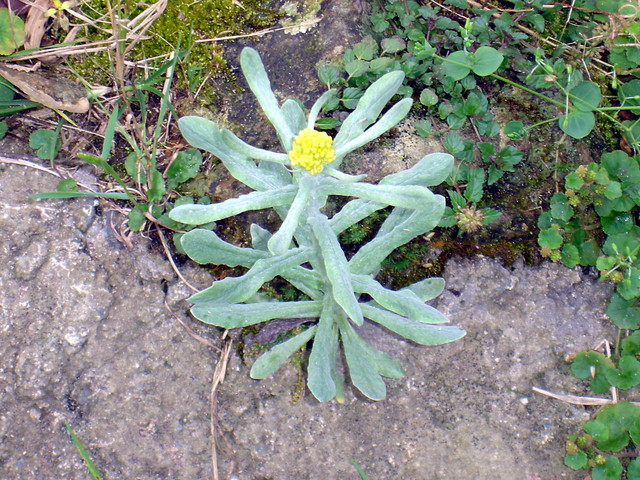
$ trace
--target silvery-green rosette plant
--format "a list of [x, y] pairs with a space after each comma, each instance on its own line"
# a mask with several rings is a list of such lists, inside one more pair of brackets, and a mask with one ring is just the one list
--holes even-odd
[[[334, 139], [313, 129], [321, 108], [335, 93], [329, 90], [314, 104], [306, 118], [301, 106], [293, 100], [278, 104], [260, 57], [255, 50], [245, 47], [240, 56], [242, 70], [268, 120], [275, 126], [284, 154], [252, 147], [227, 130], [206, 119], [192, 116], [181, 118], [179, 124], [182, 134], [191, 145], [210, 152], [221, 160], [235, 178], [252, 188], [254, 192], [211, 205], [186, 205], [177, 207], [169, 214], [174, 220], [191, 225], [203, 225], [252, 210], [273, 208], [283, 220], [275, 234], [255, 224], [251, 226], [252, 248], [242, 248], [226, 242], [209, 229], [193, 229], [180, 239], [185, 252], [197, 263], [248, 267], [245, 275], [214, 281], [211, 286], [190, 297], [193, 315], [203, 322], [225, 328], [241, 328], [278, 318], [318, 318], [317, 323], [272, 348], [256, 360], [251, 370], [251, 377], [261, 379], [272, 374], [294, 353], [313, 340], [308, 366], [308, 388], [319, 401], [343, 400], [343, 380], [336, 365], [339, 345], [343, 348], [349, 375], [354, 386], [370, 399], [379, 400], [386, 396], [386, 388], [382, 377], [401, 378], [404, 374], [399, 362], [366, 343], [356, 331], [366, 318], [418, 344], [439, 345], [461, 338], [466, 332], [454, 326], [442, 325], [449, 320], [434, 308], [424, 303], [442, 293], [444, 282], [441, 278], [429, 278], [397, 291], [387, 289], [374, 279], [382, 262], [393, 250], [435, 227], [443, 214], [445, 206], [444, 199], [427, 188], [443, 181], [452, 169], [453, 160], [450, 155], [439, 153], [427, 155], [411, 169], [386, 176], [378, 185], [360, 182], [365, 175], [356, 177], [337, 171], [342, 159], [349, 153], [386, 132], [406, 116], [413, 101], [409, 98], [401, 99], [377, 120], [384, 107], [402, 84], [403, 72], [390, 72], [369, 87]], [[373, 239], [347, 260], [338, 240], [338, 234], [374, 212], [388, 206], [395, 206]], [[277, 276], [282, 277], [308, 296], [310, 300], [281, 302], [265, 300], [258, 292], [262, 285]], [[322, 211], [330, 194], [353, 198], [330, 218]]]

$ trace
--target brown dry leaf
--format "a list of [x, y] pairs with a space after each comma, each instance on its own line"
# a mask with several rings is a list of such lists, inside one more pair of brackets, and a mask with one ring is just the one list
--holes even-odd
[[48, 19], [45, 17], [45, 13], [49, 5], [49, 0], [34, 0], [30, 2], [30, 6], [25, 23], [25, 49], [35, 49], [41, 47], [41, 41], [44, 35], [45, 29], [45, 25]]
[[86, 113], [90, 106], [85, 88], [64, 77], [51, 74], [46, 75], [41, 73], [21, 70], [9, 64], [0, 64], [0, 75], [23, 92], [26, 97], [31, 100], [53, 109], [66, 111], [74, 113]]

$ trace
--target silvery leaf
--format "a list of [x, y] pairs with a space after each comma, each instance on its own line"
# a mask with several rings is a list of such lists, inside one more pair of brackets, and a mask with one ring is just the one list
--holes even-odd
[[399, 123], [408, 113], [412, 106], [413, 102], [412, 98], [405, 98], [394, 105], [373, 125], [358, 136], [348, 142], [341, 145], [335, 149], [336, 156], [340, 158], [371, 141], [377, 138]]
[[372, 400], [381, 400], [385, 398], [386, 394], [386, 385], [377, 370], [372, 364], [368, 352], [358, 340], [359, 338], [344, 320], [339, 325], [342, 342], [351, 380], [353, 384], [359, 391]]
[[255, 190], [267, 190], [289, 184], [283, 183], [281, 179], [268, 172], [260, 171], [253, 160], [240, 154], [226, 145], [223, 141], [221, 131], [214, 122], [204, 118], [192, 116], [181, 117], [178, 122], [180, 130], [185, 139], [193, 146], [211, 153], [220, 159], [233, 177]]
[[243, 73], [251, 90], [254, 94], [265, 114], [275, 128], [281, 143], [286, 152], [290, 151], [294, 134], [291, 128], [279, 107], [278, 102], [271, 88], [270, 82], [261, 59], [257, 51], [246, 46], [242, 51], [240, 57], [240, 62]]
[[268, 257], [268, 253], [250, 248], [240, 248], [221, 239], [211, 230], [199, 229], [194, 229], [184, 234], [181, 238], [180, 242], [185, 251], [190, 258], [200, 264], [223, 264], [232, 267], [240, 265], [247, 267], [251, 267], [257, 260]]
[[449, 319], [436, 309], [426, 304], [414, 293], [410, 290], [406, 289], [395, 291], [387, 289], [367, 275], [352, 275], [352, 283], [356, 292], [369, 294], [375, 301], [379, 305], [393, 312], [406, 317], [413, 321], [424, 323], [448, 323]]
[[464, 336], [466, 332], [458, 327], [445, 325], [434, 325], [416, 322], [399, 315], [386, 311], [374, 306], [364, 304], [361, 305], [363, 313], [365, 317], [410, 340], [422, 345], [438, 345], [454, 341]]
[[319, 320], [307, 368], [308, 372], [308, 387], [315, 397], [321, 402], [333, 399], [336, 395], [337, 388], [333, 373], [338, 345], [338, 330], [334, 320], [334, 311], [327, 304], [324, 300], [322, 313]]
[[304, 263], [308, 260], [311, 253], [308, 248], [291, 249], [283, 255], [257, 260], [253, 265], [244, 275], [237, 277], [229, 277], [213, 282], [211, 286], [195, 294], [188, 299], [191, 303], [212, 302], [227, 303], [244, 302], [257, 292], [264, 283], [271, 280], [276, 276], [290, 268]]
[[331, 229], [326, 216], [318, 212], [311, 212], [308, 222], [310, 223], [321, 253], [325, 271], [328, 280], [331, 285], [331, 293], [336, 302], [344, 311], [349, 318], [360, 326], [363, 322], [362, 314], [351, 284], [348, 264], [341, 247], [336, 236]]
[[169, 217], [176, 221], [190, 225], [200, 225], [237, 215], [237, 214], [252, 210], [258, 210], [277, 206], [290, 204], [295, 197], [297, 187], [293, 185], [279, 188], [264, 192], [260, 191], [253, 192], [234, 198], [229, 199], [223, 202], [207, 205], [195, 204], [178, 206], [169, 212]]
[[357, 197], [407, 209], [422, 210], [429, 207], [433, 202], [434, 194], [430, 192], [427, 188], [414, 185], [401, 186], [391, 185], [380, 185], [365, 183], [352, 183], [342, 182], [330, 177], [323, 177], [320, 187], [320, 191], [329, 195], [336, 195]]
[[316, 317], [320, 315], [322, 305], [321, 301], [303, 301], [299, 302], [264, 302], [243, 304], [227, 303], [202, 303], [192, 307], [191, 312], [196, 318], [205, 323], [228, 329], [235, 328], [241, 328], [276, 318], [299, 318]]
[[380, 184], [405, 185], [416, 185], [429, 186], [438, 185], [444, 181], [450, 173], [454, 164], [453, 156], [443, 153], [433, 153], [425, 156], [411, 168], [392, 174], [388, 175], [380, 181]]
[[314, 104], [311, 109], [309, 113], [306, 128], [314, 129], [317, 118], [323, 106], [331, 99], [336, 96], [336, 89], [330, 89], [322, 94]]
[[283, 104], [281, 110], [291, 130], [295, 136], [298, 132], [306, 127], [306, 120], [305, 115], [298, 101], [291, 99], [287, 99]]
[[242, 155], [253, 159], [262, 160], [284, 164], [289, 164], [289, 159], [287, 153], [279, 153], [254, 147], [243, 141], [230, 131], [225, 129], [221, 131], [222, 139], [228, 147], [236, 151]]
[[303, 176], [300, 181], [298, 191], [289, 209], [286, 217], [277, 232], [268, 240], [268, 248], [271, 253], [275, 255], [280, 255], [290, 248], [292, 240], [303, 214], [308, 212], [309, 206], [309, 200], [313, 189], [315, 189], [317, 184], [317, 177], [308, 175], [310, 176]]
[[292, 338], [282, 343], [275, 346], [258, 358], [254, 363], [250, 372], [250, 376], [255, 379], [263, 379], [273, 374], [286, 362], [288, 358], [303, 347], [315, 335], [317, 327], [313, 326], [296, 335]]
[[250, 228], [250, 232], [252, 240], [252, 244], [254, 249], [266, 251], [268, 250], [267, 243], [272, 234], [270, 232], [259, 225], [255, 224], [251, 224]]
[[387, 103], [394, 96], [398, 89], [402, 84], [404, 77], [404, 73], [400, 71], [394, 71], [386, 74], [379, 79], [370, 86], [359, 101], [356, 108], [343, 122], [339, 132], [334, 139], [334, 148], [338, 149], [363, 133], [366, 128], [376, 120]]
[[418, 282], [414, 283], [402, 290], [408, 289], [418, 296], [423, 302], [429, 301], [439, 296], [443, 291], [445, 287], [445, 282], [443, 278], [435, 277], [431, 278], [428, 278]]
[[357, 334], [352, 326], [347, 322], [342, 322], [340, 325], [341, 332], [345, 332], [366, 354], [372, 367], [381, 375], [388, 378], [403, 378], [405, 374], [399, 361], [387, 355], [387, 354], [372, 347]]
[[408, 242], [417, 236], [426, 233], [435, 227], [442, 216], [445, 206], [444, 198], [438, 195], [434, 195], [433, 207], [419, 211], [413, 211], [400, 223], [392, 231], [377, 234], [375, 238], [359, 249], [349, 262], [349, 267], [352, 273], [368, 274], [374, 271], [394, 249]]

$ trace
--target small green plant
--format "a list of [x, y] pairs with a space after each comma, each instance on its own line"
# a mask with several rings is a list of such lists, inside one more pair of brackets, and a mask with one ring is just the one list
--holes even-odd
[[0, 55], [8, 55], [14, 52], [24, 44], [25, 38], [25, 26], [23, 20], [7, 8], [0, 8]]
[[102, 477], [92, 460], [92, 459], [89, 453], [85, 448], [73, 430], [70, 424], [66, 420], [64, 423], [66, 429], [76, 448], [86, 464], [90, 474], [94, 480], [102, 480]]
[[[337, 170], [345, 155], [373, 140], [397, 124], [409, 111], [412, 101], [403, 98], [378, 119], [384, 107], [403, 83], [403, 72], [390, 72], [368, 87], [334, 139], [314, 129], [320, 108], [336, 94], [329, 90], [314, 104], [307, 119], [298, 101], [288, 100], [279, 106], [258, 53], [246, 47], [240, 57], [242, 70], [263, 111], [275, 128], [285, 153], [270, 152], [248, 145], [230, 132], [203, 118], [186, 116], [178, 121], [182, 134], [192, 146], [206, 150], [219, 157], [233, 176], [256, 191], [213, 205], [187, 205], [174, 208], [169, 214], [173, 220], [190, 225], [207, 224], [251, 210], [273, 208], [283, 220], [280, 227], [274, 234], [256, 224], [251, 225], [252, 248], [240, 248], [221, 239], [211, 230], [193, 229], [181, 238], [182, 249], [196, 262], [249, 267], [247, 274], [216, 281], [208, 288], [190, 297], [192, 314], [201, 321], [224, 328], [240, 328], [277, 318], [319, 318], [317, 323], [265, 353], [253, 365], [250, 376], [261, 379], [275, 373], [289, 357], [313, 339], [308, 368], [308, 387], [319, 401], [343, 400], [343, 379], [336, 367], [338, 348], [341, 343], [353, 386], [370, 399], [379, 400], [387, 396], [383, 377], [399, 378], [405, 375], [398, 361], [370, 346], [358, 334], [356, 328], [367, 318], [406, 338], [423, 345], [437, 345], [460, 339], [466, 332], [456, 327], [444, 325], [446, 317], [424, 302], [440, 294], [444, 286], [443, 279], [426, 279], [396, 292], [385, 288], [373, 279], [384, 259], [396, 248], [434, 228], [444, 212], [444, 199], [426, 188], [444, 181], [453, 166], [451, 155], [437, 153], [426, 156], [411, 169], [387, 176], [377, 185], [360, 182], [364, 176], [351, 176]], [[394, 207], [373, 238], [347, 260], [338, 240], [339, 234], [373, 213], [390, 205]], [[283, 302], [264, 301], [258, 293], [261, 286], [276, 276], [282, 277], [308, 296], [310, 300]], [[321, 211], [330, 195], [355, 197], [330, 219]]]
[[[572, 435], [566, 443], [565, 464], [575, 470], [590, 469], [593, 480], [619, 480], [624, 470], [626, 480], [640, 480], [640, 459], [635, 455], [626, 455], [623, 451], [634, 449], [640, 444], [640, 407], [630, 402], [624, 401], [606, 406], [600, 410], [594, 418], [586, 423], [583, 428], [585, 433]], [[571, 371], [577, 378], [590, 380], [590, 388], [596, 393], [603, 393], [612, 388], [627, 390], [640, 384], [640, 361], [636, 358], [640, 351], [640, 331], [635, 331], [620, 342], [617, 359], [610, 358], [601, 353], [593, 351], [579, 353], [572, 362]]]
[[538, 240], [542, 255], [556, 261], [560, 261], [571, 268], [580, 265], [596, 267], [600, 271], [602, 279], [615, 282], [616, 290], [607, 311], [608, 315], [618, 327], [628, 329], [640, 328], [640, 227], [637, 221], [637, 212], [640, 205], [640, 156], [631, 157], [620, 150], [603, 154], [598, 163], [593, 162], [588, 165], [582, 165], [565, 177], [565, 191], [552, 195], [549, 210], [540, 215], [538, 222], [539, 231]]
[[[169, 218], [168, 213], [175, 206], [194, 203], [195, 199], [187, 195], [171, 200], [172, 194], [179, 185], [195, 177], [199, 171], [204, 158], [196, 148], [180, 151], [167, 163], [160, 164], [157, 157], [164, 147], [162, 136], [164, 127], [170, 114], [175, 114], [169, 100], [169, 94], [176, 67], [188, 54], [188, 49], [177, 49], [173, 57], [162, 64], [149, 76], [135, 80], [132, 86], [123, 88], [122, 94], [109, 111], [105, 108], [108, 119], [101, 155], [79, 154], [79, 158], [97, 166], [119, 184], [122, 192], [81, 192], [73, 178], [62, 179], [56, 191], [36, 194], [31, 198], [71, 198], [89, 195], [108, 198], [129, 200], [132, 206], [128, 215], [128, 226], [131, 231], [140, 231], [148, 221], [176, 231], [188, 230], [188, 226], [178, 224]], [[30, 137], [30, 146], [35, 149], [38, 156], [53, 163], [59, 148], [59, 126], [57, 130], [37, 130]], [[119, 172], [108, 162], [116, 135], [123, 137], [129, 145], [131, 151], [124, 161], [124, 171]], [[126, 127], [121, 120], [130, 112], [135, 112], [133, 125]], [[159, 98], [158, 115], [152, 117], [148, 105]], [[210, 199], [202, 198], [199, 203], [207, 203]], [[155, 87], [159, 84], [163, 85], [162, 91]]]

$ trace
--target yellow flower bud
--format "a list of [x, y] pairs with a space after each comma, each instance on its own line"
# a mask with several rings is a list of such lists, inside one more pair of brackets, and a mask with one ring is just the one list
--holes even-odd
[[335, 152], [332, 146], [332, 138], [326, 133], [307, 128], [300, 131], [293, 141], [293, 145], [292, 149], [289, 153], [289, 157], [292, 166], [300, 166], [306, 169], [310, 174], [315, 175], [323, 171], [323, 166], [334, 161], [336, 157]]

